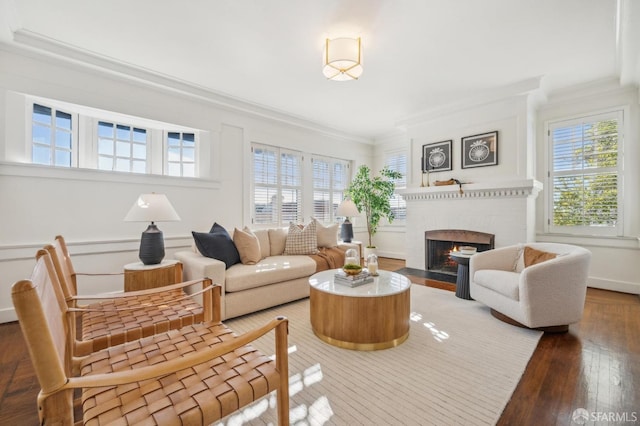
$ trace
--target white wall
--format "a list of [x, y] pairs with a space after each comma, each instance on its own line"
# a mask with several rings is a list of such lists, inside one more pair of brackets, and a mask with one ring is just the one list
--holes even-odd
[[[97, 69], [85, 67], [47, 56], [0, 47], [0, 323], [15, 319], [10, 298], [10, 288], [13, 283], [30, 275], [37, 249], [52, 241], [56, 234], [65, 235], [78, 271], [121, 272], [123, 265], [136, 261], [140, 234], [147, 224], [123, 222], [123, 218], [139, 194], [147, 192], [166, 193], [182, 220], [157, 224], [165, 234], [167, 258], [174, 252], [191, 244], [191, 230], [208, 231], [215, 220], [227, 228], [249, 225], [249, 155], [251, 142], [269, 143], [311, 153], [339, 157], [359, 163], [371, 160], [371, 145], [330, 131], [292, 121], [288, 122], [280, 115], [274, 119], [220, 104], [216, 99], [210, 100], [207, 93], [187, 93], [174, 87], [164, 87]], [[17, 145], [8, 123], [25, 112], [15, 111], [9, 99], [11, 92], [33, 95], [199, 129], [208, 132], [207, 155], [210, 159], [211, 173], [203, 179], [178, 179], [170, 177], [107, 173], [93, 170], [64, 170], [6, 162], [7, 152]], [[96, 280], [85, 291], [122, 291], [122, 278], [111, 280]]]

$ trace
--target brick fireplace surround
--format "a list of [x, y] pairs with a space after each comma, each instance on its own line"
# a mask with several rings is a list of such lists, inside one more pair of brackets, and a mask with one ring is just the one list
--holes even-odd
[[406, 267], [425, 270], [425, 231], [444, 229], [460, 229], [495, 234], [495, 248], [516, 244], [535, 241], [535, 200], [542, 187], [542, 183], [532, 179], [523, 179], [469, 184], [463, 184], [461, 194], [458, 185], [409, 188], [397, 191], [406, 199], [407, 209], [406, 231], [407, 241]]

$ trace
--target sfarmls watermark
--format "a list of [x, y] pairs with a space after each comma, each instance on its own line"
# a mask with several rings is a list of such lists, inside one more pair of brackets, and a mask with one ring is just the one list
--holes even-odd
[[572, 415], [572, 419], [575, 424], [582, 425], [588, 422], [614, 422], [618, 423], [625, 422], [636, 423], [639, 418], [637, 412], [617, 412], [595, 411], [589, 411], [583, 408], [577, 408]]

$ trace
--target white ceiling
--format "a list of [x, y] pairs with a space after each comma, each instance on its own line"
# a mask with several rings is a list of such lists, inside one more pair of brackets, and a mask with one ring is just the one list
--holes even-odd
[[[15, 40], [20, 41], [19, 33], [33, 34], [64, 45], [176, 79], [215, 92], [301, 118], [355, 136], [371, 139], [395, 132], [396, 124], [409, 116], [538, 77], [547, 91], [606, 78], [618, 78], [624, 84], [639, 84], [640, 14], [634, 0], [192, 0], [120, 0], [98, 1], [76, 0], [0, 0], [5, 13], [4, 26], [15, 32]], [[362, 36], [364, 73], [358, 81], [336, 82], [326, 80], [321, 73], [322, 48], [325, 38]]]

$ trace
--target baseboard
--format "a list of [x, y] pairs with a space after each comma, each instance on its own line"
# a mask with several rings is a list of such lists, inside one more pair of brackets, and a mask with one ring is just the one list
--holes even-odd
[[588, 287], [620, 292], [640, 295], [640, 283], [627, 282], [623, 281], [610, 280], [606, 279], [593, 277], [589, 277], [587, 283]]
[[3, 308], [5, 309], [0, 309], [0, 324], [5, 323], [17, 321], [17, 316], [14, 308]]

